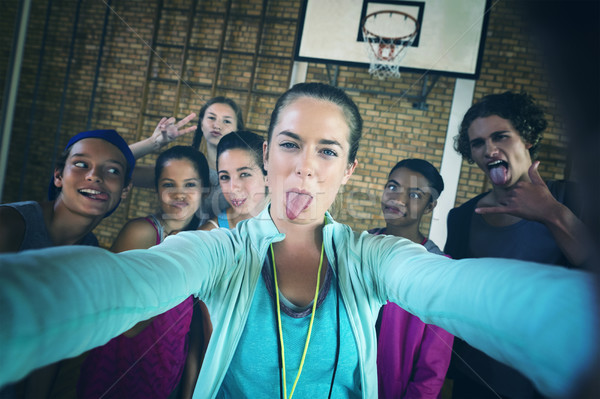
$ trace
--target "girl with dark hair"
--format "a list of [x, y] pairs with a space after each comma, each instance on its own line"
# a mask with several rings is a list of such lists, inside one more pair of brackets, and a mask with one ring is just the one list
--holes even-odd
[[[426, 398], [437, 399], [440, 393], [450, 361], [453, 336], [439, 327], [426, 324], [394, 303], [388, 302], [381, 310], [377, 323], [378, 339], [377, 363], [380, 398]], [[443, 179], [435, 167], [430, 163], [421, 159], [406, 159], [397, 163], [391, 170], [381, 198], [381, 206], [387, 227], [368, 230], [372, 234], [386, 234], [406, 238], [425, 247], [429, 252], [442, 255], [442, 251], [420, 231], [420, 225], [423, 215], [432, 212], [444, 187]]]
[[217, 147], [217, 169], [219, 176], [220, 187], [230, 207], [201, 227], [202, 230], [211, 230], [218, 227], [233, 228], [241, 221], [257, 215], [265, 206], [267, 198], [266, 173], [264, 169], [262, 155], [264, 139], [257, 134], [247, 131], [237, 131], [222, 138]]
[[147, 217], [134, 219], [127, 222], [117, 237], [111, 249], [114, 252], [121, 252], [125, 250], [137, 248], [148, 248], [162, 241], [169, 235], [182, 231], [197, 229], [199, 221], [195, 213], [201, 205], [204, 196], [209, 186], [209, 170], [207, 161], [203, 154], [190, 146], [174, 146], [160, 154], [156, 161], [155, 168], [155, 188], [159, 198], [160, 212]]
[[207, 101], [202, 107], [199, 112], [199, 120], [196, 132], [193, 139], [193, 147], [199, 150], [203, 139], [207, 144], [207, 157], [209, 160], [209, 166], [214, 169], [216, 161], [216, 146], [222, 137], [233, 131], [239, 131], [244, 130], [243, 116], [242, 111], [235, 101], [226, 97], [218, 96]]
[[[138, 398], [165, 398], [172, 394], [181, 379], [188, 355], [189, 339], [188, 334], [192, 320], [193, 297], [191, 296], [171, 310], [138, 324], [123, 334], [113, 339], [103, 346], [91, 350], [82, 366], [78, 387], [78, 398], [117, 398], [121, 397]], [[155, 184], [161, 209], [159, 213], [128, 221], [122, 229], [111, 248], [114, 253], [134, 249], [147, 248], [159, 244], [168, 236], [177, 232], [198, 229], [197, 210], [201, 205], [204, 190], [208, 185], [208, 164], [203, 154], [190, 146], [175, 146], [160, 154], [155, 165]], [[193, 383], [189, 384], [184, 380], [182, 386], [190, 385], [193, 389]], [[199, 364], [187, 366], [194, 367], [197, 373]], [[195, 352], [192, 357], [197, 360]]]
[[430, 252], [442, 254], [441, 250], [433, 243], [428, 240], [420, 230], [420, 223], [424, 214], [431, 213], [437, 204], [437, 200], [444, 188], [443, 179], [435, 167], [430, 163], [421, 159], [406, 159], [397, 163], [391, 170], [381, 198], [381, 206], [387, 227], [370, 230], [373, 234], [389, 234], [407, 238], [426, 247]]
[[353, 232], [351, 227], [335, 222], [327, 210], [354, 172], [362, 122], [356, 104], [340, 89], [320, 83], [301, 83], [291, 88], [276, 102], [263, 152], [271, 202], [258, 216], [239, 222], [235, 229], [182, 232], [147, 250], [137, 250], [114, 254], [100, 249], [75, 247], [0, 257], [0, 318], [7, 327], [0, 329], [3, 361], [0, 365], [0, 384], [14, 379], [28, 370], [101, 344], [146, 319], [175, 306], [191, 294], [206, 302], [214, 327], [202, 369], [195, 390], [197, 397], [278, 397], [312, 398], [316, 396], [377, 398], [376, 345], [375, 322], [381, 306], [390, 300], [425, 321], [462, 337], [493, 356], [526, 372], [547, 395], [567, 395], [589, 363], [596, 346], [594, 277], [584, 273], [513, 260], [476, 259], [456, 260], [429, 253], [423, 246], [399, 237]]

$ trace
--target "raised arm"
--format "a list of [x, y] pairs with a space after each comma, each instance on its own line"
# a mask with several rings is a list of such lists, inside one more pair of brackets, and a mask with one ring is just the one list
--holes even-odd
[[[138, 142], [134, 143], [129, 146], [136, 159], [157, 151], [181, 136], [196, 130], [198, 126], [191, 126], [181, 129], [196, 117], [196, 113], [192, 113], [187, 116], [178, 122], [174, 117], [168, 118], [164, 117], [160, 120], [151, 136]], [[133, 176], [133, 184], [138, 187], [153, 188], [154, 182], [154, 167], [147, 165], [136, 165]]]
[[192, 132], [196, 130], [197, 126], [191, 126], [181, 129], [183, 127], [196, 117], [196, 113], [192, 113], [177, 122], [175, 117], [168, 118], [164, 117], [160, 120], [151, 136], [138, 142], [134, 143], [129, 146], [136, 159], [140, 158], [146, 155], [159, 150], [166, 145], [183, 135]]
[[529, 175], [531, 182], [520, 182], [510, 189], [505, 205], [495, 207], [484, 207], [478, 208], [474, 211], [481, 214], [500, 213], [507, 213], [518, 217], [543, 223], [550, 231], [562, 252], [572, 265], [580, 266], [589, 258], [590, 240], [586, 227], [569, 208], [556, 200], [552, 195], [538, 171], [539, 161], [535, 161], [529, 169]]

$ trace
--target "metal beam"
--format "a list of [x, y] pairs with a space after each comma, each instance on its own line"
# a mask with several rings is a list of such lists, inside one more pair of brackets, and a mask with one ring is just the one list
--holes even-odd
[[108, 0], [106, 4], [106, 8], [105, 12], [102, 32], [100, 40], [99, 48], [96, 65], [91, 97], [88, 112], [88, 116], [86, 124], [86, 130], [91, 130], [91, 127], [95, 102], [96, 94], [101, 66], [102, 62], [103, 52], [109, 19], [111, 7], [112, 0]]
[[3, 96], [2, 109], [0, 116], [2, 123], [2, 129], [0, 133], [1, 141], [2, 145], [0, 149], [0, 203], [2, 202], [4, 185], [13, 121], [23, 56], [31, 5], [31, 0], [21, 0], [19, 4], [16, 21], [10, 58], [7, 71], [6, 83]]
[[27, 170], [29, 162], [29, 155], [31, 146], [34, 145], [32, 140], [34, 123], [37, 110], [37, 102], [39, 91], [43, 65], [45, 56], [46, 40], [48, 36], [48, 30], [53, 1], [52, 0], [48, 0], [46, 11], [46, 15], [40, 48], [34, 88], [30, 110], [29, 114], [24, 153], [22, 159], [21, 175], [20, 175], [17, 199], [19, 201], [23, 200], [23, 195]]

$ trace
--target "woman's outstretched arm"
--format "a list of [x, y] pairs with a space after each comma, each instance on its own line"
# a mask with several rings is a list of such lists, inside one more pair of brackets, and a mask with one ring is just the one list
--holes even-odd
[[393, 237], [371, 236], [382, 241], [378, 244], [364, 244], [378, 249], [367, 253], [363, 260], [374, 267], [373, 278], [378, 292], [427, 323], [437, 325], [497, 360], [517, 369], [529, 378], [543, 394], [553, 397], [563, 397], [570, 394], [591, 364], [593, 357], [598, 349], [597, 334], [599, 312], [596, 288], [596, 275], [559, 267], [508, 259], [488, 258], [454, 260], [430, 254], [417, 245], [410, 245], [405, 239], [400, 243]]
[[117, 254], [98, 248], [78, 246], [66, 246], [2, 256], [0, 260], [0, 358], [0, 386], [17, 380], [32, 370], [65, 358], [75, 356], [104, 343], [140, 322], [172, 308], [191, 295], [206, 293], [211, 280], [215, 278], [215, 270], [210, 266], [219, 263], [213, 256], [228, 257], [226, 233], [184, 232], [168, 239], [160, 246], [146, 250], [135, 250]]

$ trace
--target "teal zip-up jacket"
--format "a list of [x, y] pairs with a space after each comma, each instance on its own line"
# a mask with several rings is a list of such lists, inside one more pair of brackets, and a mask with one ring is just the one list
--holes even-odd
[[[269, 245], [285, 238], [275, 227], [267, 208], [258, 217], [241, 222], [235, 230], [220, 229], [209, 232], [183, 232], [148, 250], [135, 250], [116, 254], [97, 248], [59, 247], [0, 257], [0, 385], [19, 379], [33, 369], [67, 357], [75, 356], [120, 334], [139, 322], [170, 309], [193, 293], [208, 305], [214, 329], [194, 397], [215, 397], [239, 342]], [[347, 311], [358, 349], [363, 398], [377, 397], [375, 320], [380, 306], [388, 299], [421, 318], [426, 323], [437, 325], [526, 374], [545, 395], [563, 396], [569, 393], [593, 359], [596, 343], [594, 332], [597, 314], [593, 276], [582, 272], [506, 259], [475, 259], [453, 260], [430, 253], [422, 246], [398, 237], [353, 232], [348, 226], [337, 223], [327, 214], [327, 223], [323, 230], [325, 251], [338, 278], [342, 301]], [[276, 381], [277, 376], [265, 376], [266, 380]], [[337, 250], [337, 264], [334, 256], [333, 241]]]

